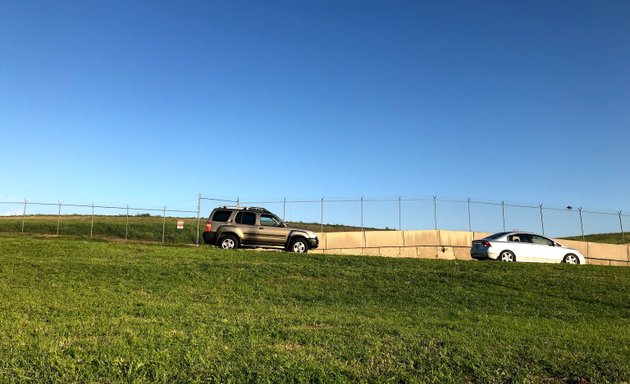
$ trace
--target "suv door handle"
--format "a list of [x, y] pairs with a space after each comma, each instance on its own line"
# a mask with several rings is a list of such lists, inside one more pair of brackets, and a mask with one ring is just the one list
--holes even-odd
[[259, 227], [260, 230], [263, 230], [265, 228], [263, 227]]

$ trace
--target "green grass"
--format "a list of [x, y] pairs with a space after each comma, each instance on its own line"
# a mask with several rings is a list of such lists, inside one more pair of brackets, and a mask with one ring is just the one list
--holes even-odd
[[277, 252], [223, 251], [206, 247], [180, 247], [10, 235], [0, 236], [0, 382], [259, 382], [270, 383], [293, 382], [523, 382], [534, 383], [576, 382], [627, 382], [630, 377], [630, 268], [615, 267], [519, 264], [290, 254]]

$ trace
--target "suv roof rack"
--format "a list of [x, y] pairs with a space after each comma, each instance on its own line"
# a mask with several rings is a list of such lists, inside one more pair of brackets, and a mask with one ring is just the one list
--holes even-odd
[[235, 209], [242, 210], [257, 211], [269, 213], [272, 213], [265, 208], [261, 207], [240, 206], [222, 206], [219, 208], [226, 209]]

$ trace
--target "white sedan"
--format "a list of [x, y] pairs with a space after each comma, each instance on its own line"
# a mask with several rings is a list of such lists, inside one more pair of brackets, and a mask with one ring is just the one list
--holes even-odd
[[501, 232], [492, 235], [480, 240], [473, 240], [470, 253], [472, 258], [477, 259], [490, 259], [511, 262], [521, 261], [578, 264], [585, 264], [585, 258], [581, 253], [574, 249], [566, 247], [554, 241], [543, 236], [532, 233], [524, 232]]

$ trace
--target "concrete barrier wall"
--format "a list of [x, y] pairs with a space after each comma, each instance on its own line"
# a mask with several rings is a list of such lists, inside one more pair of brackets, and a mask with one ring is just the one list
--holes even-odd
[[[390, 231], [336, 232], [318, 233], [320, 241], [320, 248], [310, 251], [316, 253], [372, 256], [459, 260], [472, 260], [469, 253], [472, 241], [486, 237], [490, 233], [475, 232], [434, 230], [419, 230], [415, 231]], [[616, 245], [558, 239], [559, 243], [577, 250], [585, 256], [588, 264], [601, 265], [630, 266], [630, 245]]]
[[439, 231], [435, 230], [420, 230], [416, 231], [402, 231], [403, 233], [404, 245], [407, 246], [430, 245], [436, 246], [440, 244]]
[[402, 231], [365, 231], [365, 247], [388, 247], [392, 246], [399, 247], [404, 246], [404, 242], [403, 240], [404, 236]]
[[629, 262], [628, 246], [625, 246], [588, 242], [588, 262], [592, 264], [603, 265], [628, 266]]

